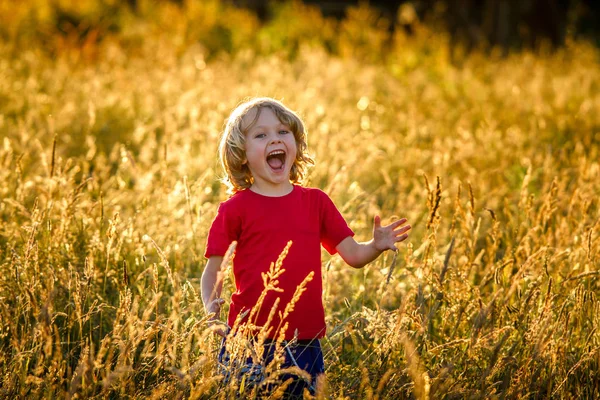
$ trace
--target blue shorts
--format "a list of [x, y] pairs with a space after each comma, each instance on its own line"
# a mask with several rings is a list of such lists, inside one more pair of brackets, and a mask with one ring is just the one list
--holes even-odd
[[[318, 339], [311, 340], [301, 340], [294, 342], [283, 342], [285, 359], [280, 368], [298, 367], [309, 373], [311, 377], [310, 383], [298, 375], [288, 374], [283, 374], [279, 379], [284, 382], [291, 378], [293, 382], [286, 388], [285, 397], [298, 397], [302, 398], [304, 389], [308, 389], [310, 393], [314, 395], [316, 391], [316, 380], [318, 376], [324, 373], [324, 361], [320, 343]], [[243, 373], [256, 380], [256, 383], [260, 383], [262, 370], [259, 366], [267, 366], [273, 359], [276, 348], [276, 342], [268, 340], [264, 344], [263, 360], [253, 360], [251, 356], [246, 360], [245, 365], [238, 369]], [[218, 360], [226, 377], [226, 382], [229, 378], [228, 372], [231, 368], [228, 369], [230, 363], [229, 357], [225, 347], [225, 339], [223, 339], [221, 348], [218, 356]], [[265, 390], [269, 391], [275, 389], [275, 387], [270, 388], [266, 386]]]

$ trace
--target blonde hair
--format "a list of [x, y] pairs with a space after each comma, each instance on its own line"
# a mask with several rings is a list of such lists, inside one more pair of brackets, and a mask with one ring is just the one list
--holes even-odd
[[[249, 100], [242, 103], [233, 110], [226, 122], [220, 141], [218, 150], [221, 165], [226, 175], [221, 181], [228, 187], [228, 193], [233, 193], [250, 187], [253, 182], [253, 178], [246, 162], [245, 143], [245, 135], [254, 125], [258, 119], [262, 109], [267, 108], [271, 110], [281, 122], [289, 127], [294, 136], [297, 147], [297, 154], [290, 172], [290, 182], [295, 183], [302, 183], [309, 166], [314, 165], [314, 161], [307, 152], [307, 133], [303, 123], [299, 116], [280, 102], [271, 98], [263, 97]], [[242, 127], [242, 120], [251, 110], [256, 110], [256, 114], [252, 122], [246, 128]]]

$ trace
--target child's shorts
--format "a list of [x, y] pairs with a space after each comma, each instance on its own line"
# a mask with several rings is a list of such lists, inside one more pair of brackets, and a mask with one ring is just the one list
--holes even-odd
[[[285, 394], [287, 398], [302, 397], [305, 389], [308, 389], [310, 393], [314, 395], [316, 391], [316, 380], [318, 376], [324, 373], [324, 362], [320, 342], [317, 338], [312, 340], [300, 340], [293, 342], [283, 342], [285, 360], [281, 368], [297, 367], [304, 370], [310, 374], [311, 378], [310, 382], [299, 376], [292, 374], [284, 374], [279, 378], [282, 383], [291, 378], [292, 382], [287, 388]], [[243, 375], [247, 386], [259, 385], [265, 377], [263, 371], [263, 367], [269, 364], [273, 359], [276, 346], [276, 341], [267, 340], [264, 344], [264, 360], [254, 360], [250, 357], [246, 359], [245, 364], [235, 368], [239, 374]], [[218, 356], [218, 360], [225, 377], [225, 383], [231, 380], [231, 369], [229, 355], [226, 351], [225, 344], [225, 339], [223, 339], [221, 348]], [[266, 387], [265, 390], [276, 389]]]

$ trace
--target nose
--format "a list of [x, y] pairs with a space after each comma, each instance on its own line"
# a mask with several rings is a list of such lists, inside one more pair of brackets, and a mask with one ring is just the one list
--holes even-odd
[[281, 138], [280, 140], [279, 134], [278, 136], [276, 132], [275, 134], [272, 135], [271, 138], [270, 142], [273, 143], [281, 143]]

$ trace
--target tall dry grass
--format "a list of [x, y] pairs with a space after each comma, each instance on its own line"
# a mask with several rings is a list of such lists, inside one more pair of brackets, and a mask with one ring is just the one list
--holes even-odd
[[[556, 52], [524, 52], [501, 58], [477, 52], [453, 65], [446, 38], [419, 24], [414, 38], [397, 33], [384, 47], [377, 33], [356, 37], [374, 16], [359, 8], [343, 24], [345, 42], [301, 30], [302, 24], [287, 26], [280, 18], [263, 28], [263, 47], [254, 48], [239, 39], [229, 52], [212, 51], [200, 41], [192, 46], [184, 38], [203, 38], [204, 33], [190, 31], [193, 22], [174, 5], [152, 10], [148, 2], [144, 22], [123, 12], [126, 28], [92, 42], [56, 33], [27, 36], [16, 26], [0, 45], [0, 393], [1, 397], [69, 397], [230, 398], [239, 387], [222, 388], [216, 366], [217, 339], [210, 328], [198, 292], [207, 230], [226, 190], [217, 183], [216, 141], [226, 115], [244, 96], [265, 95], [279, 98], [302, 115], [309, 129], [309, 147], [317, 161], [308, 182], [328, 192], [359, 237], [368, 238], [373, 214], [407, 216], [414, 229], [397, 256], [388, 253], [358, 272], [346, 267], [338, 257], [324, 256], [324, 299], [329, 332], [323, 342], [328, 378], [319, 395], [340, 398], [596, 398], [600, 394], [598, 269], [600, 260], [600, 94], [599, 52], [587, 43], [572, 41]], [[220, 21], [220, 2], [188, 3], [197, 13]], [[316, 18], [312, 10], [280, 8], [281, 15]], [[9, 11], [16, 17], [32, 18], [33, 1]], [[294, 54], [282, 53], [277, 37], [295, 42]], [[241, 35], [252, 20], [247, 22], [231, 30]], [[214, 4], [214, 15], [197, 4]], [[225, 296], [231, 293], [232, 281], [226, 277]], [[314, 35], [310, 44], [299, 39], [305, 35]]]

